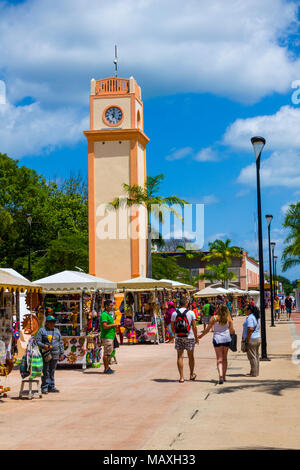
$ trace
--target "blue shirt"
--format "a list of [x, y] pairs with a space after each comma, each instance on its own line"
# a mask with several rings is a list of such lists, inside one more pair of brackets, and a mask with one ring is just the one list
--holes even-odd
[[[54, 330], [50, 330], [45, 326], [40, 328], [36, 336], [36, 340], [38, 345], [41, 350], [45, 347], [43, 346], [51, 344], [52, 345], [51, 352], [53, 359], [59, 359], [59, 356], [64, 355], [64, 345], [62, 339], [61, 334], [58, 328], [54, 328]], [[50, 336], [50, 341], [48, 340]]]
[[243, 339], [246, 339], [247, 337], [247, 331], [248, 327], [253, 328], [255, 328], [250, 338], [253, 339], [260, 338], [260, 321], [259, 319], [257, 320], [254, 314], [250, 314], [246, 319], [244, 323], [243, 324]]

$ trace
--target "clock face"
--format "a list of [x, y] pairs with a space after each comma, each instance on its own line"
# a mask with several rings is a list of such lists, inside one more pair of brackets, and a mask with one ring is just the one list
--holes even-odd
[[105, 113], [105, 118], [108, 123], [112, 125], [116, 125], [117, 124], [121, 121], [123, 116], [120, 108], [115, 106], [112, 106], [107, 109]]

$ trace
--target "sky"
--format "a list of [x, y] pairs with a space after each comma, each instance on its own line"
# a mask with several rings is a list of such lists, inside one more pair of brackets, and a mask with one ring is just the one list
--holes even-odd
[[[57, 0], [0, 1], [0, 152], [5, 153], [50, 179], [63, 179], [75, 170], [87, 176], [87, 143], [82, 131], [89, 128], [89, 91], [91, 78], [98, 80], [113, 75], [114, 45], [118, 44], [119, 76], [126, 78], [133, 76], [141, 87], [144, 106], [144, 129], [150, 140], [147, 149], [147, 171], [149, 175], [165, 174], [165, 179], [161, 189], [164, 196], [176, 195], [192, 203], [204, 204], [204, 248], [216, 238], [228, 238], [257, 258], [257, 215], [255, 161], [250, 139], [253, 135], [262, 135], [267, 141], [262, 154], [261, 175], [264, 248], [264, 266], [268, 269], [266, 213], [272, 214], [272, 240], [276, 242], [276, 253], [280, 259], [287, 233], [282, 225], [288, 205], [300, 200], [300, 69], [299, 2], [283, 0], [172, 0], [116, 0], [109, 2], [102, 0]], [[293, 280], [300, 277], [300, 267], [288, 270], [283, 275]], [[280, 261], [277, 270], [281, 273]]]

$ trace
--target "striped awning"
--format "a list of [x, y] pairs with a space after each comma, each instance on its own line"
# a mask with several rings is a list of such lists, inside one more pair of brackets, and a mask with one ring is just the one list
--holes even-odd
[[32, 283], [21, 275], [15, 275], [8, 272], [4, 269], [0, 269], [0, 290], [12, 292], [39, 292], [41, 291], [41, 287]]

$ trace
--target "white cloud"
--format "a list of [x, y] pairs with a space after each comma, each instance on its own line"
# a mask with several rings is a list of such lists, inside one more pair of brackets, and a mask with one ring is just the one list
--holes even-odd
[[203, 162], [210, 161], [216, 161], [218, 160], [218, 156], [216, 152], [210, 147], [209, 147], [201, 149], [195, 156], [194, 159], [197, 161]]
[[62, 0], [58, 3], [50, 1], [32, 0], [18, 4], [0, 3], [0, 68], [4, 68], [11, 103], [30, 95], [43, 104], [86, 104], [88, 98], [89, 80], [93, 76], [97, 79], [113, 74], [113, 62], [114, 44], [119, 44], [119, 75], [127, 77], [134, 74], [148, 95], [171, 94], [181, 92], [208, 92], [247, 102], [254, 102], [273, 92], [285, 92], [289, 90], [291, 82], [300, 77], [300, 59], [293, 56], [284, 43], [288, 34], [295, 31], [298, 25], [297, 14], [298, 4], [284, 0], [226, 0], [185, 0], [115, 0], [111, 2], [92, 0], [87, 3], [81, 0]]
[[177, 149], [173, 149], [173, 150], [165, 159], [171, 161], [183, 159], [193, 154], [193, 149], [190, 147], [183, 147], [185, 148]]
[[208, 205], [214, 204], [219, 202], [219, 199], [214, 195], [213, 194], [205, 196], [200, 199], [200, 203], [202, 203]]
[[[262, 160], [260, 172], [262, 186], [272, 186], [292, 188], [296, 188], [300, 187], [300, 155], [292, 151], [282, 151], [278, 152], [273, 152], [269, 158]], [[256, 164], [252, 162], [252, 164], [242, 169], [237, 180], [237, 183], [249, 185], [254, 187], [256, 184]]]
[[217, 161], [218, 157], [217, 152], [210, 147], [204, 148], [197, 152], [191, 147], [187, 146], [179, 149], [173, 148], [168, 156], [167, 154], [166, 160], [170, 161], [174, 161], [183, 159], [189, 157], [196, 161], [202, 162], [213, 161]]
[[283, 106], [274, 115], [267, 115], [244, 119], [238, 119], [232, 124], [227, 129], [223, 139], [223, 143], [234, 148], [252, 151], [252, 147], [250, 138], [256, 135], [263, 136], [266, 140], [266, 145], [264, 151], [269, 150], [281, 150], [294, 149], [300, 152], [300, 134], [299, 130], [300, 114], [300, 108], [288, 106]]
[[6, 153], [13, 158], [18, 158], [27, 155], [36, 155], [46, 151], [50, 151], [55, 147], [65, 144], [66, 145], [76, 144], [79, 140], [84, 138], [82, 130], [88, 128], [89, 125], [88, 118], [82, 118], [72, 109], [65, 108], [54, 111], [48, 111], [41, 108], [39, 103], [34, 103], [29, 105], [16, 107], [10, 104], [0, 106], [0, 134], [1, 152]]

